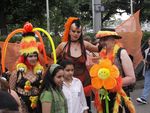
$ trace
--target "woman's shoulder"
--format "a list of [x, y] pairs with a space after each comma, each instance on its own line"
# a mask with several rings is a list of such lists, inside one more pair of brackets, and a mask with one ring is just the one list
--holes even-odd
[[127, 50], [123, 48], [120, 50], [121, 57], [123, 55], [128, 55]]
[[41, 93], [40, 98], [41, 102], [50, 101], [52, 101], [52, 94], [51, 90], [45, 90]]
[[62, 42], [57, 46], [63, 48], [66, 46], [67, 42]]

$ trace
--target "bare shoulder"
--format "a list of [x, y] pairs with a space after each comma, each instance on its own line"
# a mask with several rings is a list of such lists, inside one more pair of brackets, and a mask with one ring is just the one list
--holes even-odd
[[121, 56], [125, 56], [129, 54], [127, 52], [126, 49], [122, 49], [121, 52]]
[[68, 42], [61, 42], [58, 46], [57, 48], [62, 48], [63, 49], [67, 43]]
[[85, 48], [87, 48], [90, 44], [88, 41], [84, 41]]
[[121, 53], [121, 57], [122, 61], [124, 59], [126, 61], [128, 61], [132, 59], [130, 58], [128, 53], [127, 50], [123, 49], [122, 49]]

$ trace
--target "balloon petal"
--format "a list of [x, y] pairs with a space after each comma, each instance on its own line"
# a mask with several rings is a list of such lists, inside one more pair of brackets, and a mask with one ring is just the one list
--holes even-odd
[[92, 86], [96, 89], [98, 89], [102, 88], [103, 84], [103, 81], [97, 77], [91, 79], [93, 80], [90, 82], [92, 82]]
[[98, 76], [98, 71], [100, 68], [101, 67], [97, 64], [96, 64], [92, 66], [90, 70], [90, 75], [91, 77], [95, 77]]
[[110, 68], [110, 73], [111, 75], [110, 76], [114, 78], [120, 77], [119, 76], [119, 72], [118, 68], [114, 65]]
[[108, 79], [104, 80], [103, 79], [104, 84], [104, 88], [110, 90], [108, 89], [113, 89], [116, 85], [117, 84], [115, 79], [114, 79], [110, 77]]

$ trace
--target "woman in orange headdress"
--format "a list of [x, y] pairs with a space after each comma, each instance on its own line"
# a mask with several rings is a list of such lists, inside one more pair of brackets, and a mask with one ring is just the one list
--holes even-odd
[[74, 77], [76, 77], [80, 79], [81, 80], [84, 87], [89, 85], [90, 84], [90, 80], [89, 73], [86, 66], [86, 49], [90, 51], [97, 52], [98, 52], [98, 47], [93, 45], [92, 44], [88, 42], [83, 40], [82, 31], [82, 27], [80, 21], [80, 19], [75, 17], [69, 17], [66, 23], [65, 24], [65, 29], [63, 37], [62, 43], [59, 44], [56, 50], [57, 57], [60, 57], [61, 60], [65, 59], [68, 60], [68, 59], [72, 61], [75, 67]]
[[[122, 95], [121, 91], [119, 87], [120, 87], [121, 83], [124, 90], [127, 94], [129, 97], [129, 90], [128, 86], [134, 83], [135, 83], [136, 80], [134, 71], [132, 62], [127, 52], [121, 45], [121, 44], [116, 40], [121, 38], [116, 32], [110, 31], [99, 31], [96, 35], [97, 38], [100, 39], [100, 42], [103, 48], [100, 52], [100, 56], [102, 60], [104, 59], [108, 59], [110, 60], [112, 64], [116, 65], [119, 70], [119, 72], [122, 78], [122, 83], [120, 82], [118, 82], [120, 85], [114, 89], [110, 88], [109, 93], [110, 100], [109, 102], [110, 106], [109, 107], [110, 113], [114, 113], [113, 110], [114, 103], [116, 98], [117, 98], [116, 95], [117, 93], [115, 92], [119, 92]], [[114, 83], [110, 81], [110, 79], [104, 81], [109, 81], [109, 83], [103, 84], [99, 83], [102, 85], [110, 87]], [[99, 76], [100, 72], [95, 71], [96, 69], [98, 70], [100, 68], [93, 68], [91, 72], [98, 73]], [[133, 110], [128, 111], [128, 109], [124, 109], [126, 110], [126, 113], [131, 113], [129, 112]], [[101, 64], [106, 66], [107, 62], [105, 62]], [[127, 106], [129, 105], [127, 102]], [[121, 111], [118, 113], [122, 113]], [[102, 77], [102, 78], [106, 79], [103, 77]], [[93, 83], [95, 84], [94, 81]], [[97, 65], [96, 67], [98, 67]], [[108, 67], [107, 65], [106, 67]], [[112, 70], [111, 68], [110, 70]], [[120, 81], [119, 79], [118, 81]], [[110, 84], [111, 82], [112, 84]]]
[[37, 42], [35, 37], [35, 33], [32, 30], [33, 28], [31, 23], [26, 23], [23, 28], [24, 30], [22, 37], [23, 35], [23, 37], [20, 44], [20, 56], [18, 60], [16, 65], [16, 69], [12, 74], [10, 78], [9, 84], [11, 89], [15, 90], [23, 102], [22, 102], [24, 106], [23, 109], [23, 113], [25, 112], [32, 113], [36, 113], [37, 108], [36, 110], [37, 105], [36, 103], [38, 98], [39, 90], [39, 89], [41, 85], [42, 76], [44, 72], [44, 68], [43, 67], [40, 63], [39, 58], [39, 53], [40, 51], [38, 47], [39, 46]]

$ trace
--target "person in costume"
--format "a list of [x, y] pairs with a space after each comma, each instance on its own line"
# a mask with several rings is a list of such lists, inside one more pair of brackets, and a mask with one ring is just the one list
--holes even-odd
[[41, 101], [42, 113], [68, 113], [67, 104], [65, 97], [62, 91], [63, 80], [64, 72], [63, 67], [57, 64], [52, 64], [47, 70], [47, 71], [44, 77], [41, 89], [40, 100]]
[[23, 37], [20, 44], [20, 56], [18, 60], [16, 65], [16, 69], [12, 74], [10, 78], [9, 85], [10, 83], [10, 88], [16, 91], [21, 98], [23, 104], [26, 109], [25, 108], [23, 112], [35, 113], [37, 104], [36, 103], [38, 98], [39, 90], [41, 83], [42, 77], [44, 70], [43, 66], [40, 64], [39, 57], [39, 49], [38, 44], [36, 41], [35, 34], [36, 33], [32, 32], [33, 27], [31, 23], [26, 23], [23, 28]]
[[[63, 36], [62, 42], [60, 43], [56, 49], [56, 53], [59, 60], [57, 61], [61, 61], [65, 59], [67, 60], [71, 60], [73, 62], [74, 66], [74, 74], [73, 76], [80, 79], [84, 87], [88, 86], [90, 83], [90, 78], [88, 70], [86, 66], [86, 50], [95, 52], [97, 51], [98, 53], [98, 46], [95, 46], [88, 42], [83, 40], [82, 31], [82, 27], [80, 21], [80, 19], [75, 17], [69, 17], [66, 23], [65, 24], [65, 30]], [[90, 99], [89, 95], [86, 95], [88, 101], [87, 103], [89, 107], [90, 105]]]
[[[124, 99], [126, 104], [129, 109], [125, 109], [126, 111], [126, 113], [134, 113], [135, 111], [131, 101], [127, 97], [125, 93], [126, 91], [127, 86], [131, 85], [131, 84], [135, 83], [136, 80], [132, 62], [126, 50], [122, 48], [120, 43], [116, 40], [121, 38], [116, 32], [112, 31], [99, 31], [96, 35], [97, 38], [100, 39], [100, 43], [103, 48], [102, 49], [100, 52], [100, 58], [101, 56], [100, 62], [99, 64], [95, 64], [92, 68], [91, 67], [90, 74], [92, 78], [92, 84], [95, 88], [99, 89], [103, 89], [103, 88], [107, 91], [106, 96], [107, 94], [106, 98], [108, 98], [109, 108], [108, 106], [109, 112], [110, 113], [121, 113], [123, 112], [121, 106], [118, 110], [119, 105], [118, 104], [122, 102], [120, 98], [121, 95]], [[102, 99], [101, 104], [101, 111], [103, 108], [103, 112], [101, 113], [108, 113], [108, 111], [104, 109], [106, 106], [107, 102]], [[104, 92], [102, 91], [104, 93], [100, 93], [101, 95], [105, 94], [105, 90]], [[116, 78], [112, 80], [112, 77], [114, 77]], [[95, 77], [99, 76], [98, 77], [98, 78]], [[122, 89], [123, 86], [123, 91]], [[117, 108], [116, 106], [117, 104]]]
[[144, 88], [142, 92], [141, 96], [136, 99], [137, 102], [142, 104], [146, 104], [149, 102], [147, 102], [149, 94], [150, 94], [150, 37], [148, 40], [148, 47], [149, 48], [145, 49], [144, 54], [144, 61], [143, 59], [144, 63], [144, 67], [143, 71], [144, 79]]

